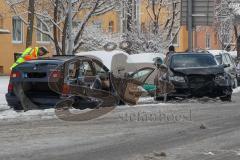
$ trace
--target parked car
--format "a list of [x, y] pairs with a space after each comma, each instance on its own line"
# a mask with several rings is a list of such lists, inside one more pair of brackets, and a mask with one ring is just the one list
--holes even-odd
[[237, 69], [236, 67], [237, 73], [238, 85], [240, 85], [240, 59], [237, 55], [237, 51], [232, 51], [228, 52], [233, 58], [237, 67]]
[[214, 55], [220, 65], [224, 64], [225, 65], [226, 65], [225, 69], [224, 69], [226, 73], [228, 73], [231, 78], [232, 87], [235, 88], [238, 86], [238, 79], [240, 79], [240, 77], [239, 77], [237, 69], [236, 64], [233, 58], [227, 51], [221, 50], [208, 50], [208, 52]]
[[[231, 78], [228, 73], [223, 69], [229, 66], [225, 65], [219, 65], [215, 58], [212, 54], [208, 53], [182, 53], [180, 54], [174, 54], [169, 57], [168, 61], [165, 62], [167, 67], [167, 73], [164, 75], [167, 77], [162, 78], [174, 85], [174, 91], [167, 94], [167, 98], [181, 97], [185, 98], [190, 97], [203, 97], [205, 96], [214, 98], [219, 96], [222, 101], [230, 101], [231, 99], [232, 91]], [[163, 95], [158, 93], [158, 89], [155, 96], [156, 99], [163, 99]]]

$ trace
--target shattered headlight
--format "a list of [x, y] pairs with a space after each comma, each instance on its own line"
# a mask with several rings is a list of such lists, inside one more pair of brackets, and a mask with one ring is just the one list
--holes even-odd
[[185, 78], [181, 76], [172, 76], [174, 77], [169, 77], [170, 81], [182, 82], [183, 84], [185, 82]]

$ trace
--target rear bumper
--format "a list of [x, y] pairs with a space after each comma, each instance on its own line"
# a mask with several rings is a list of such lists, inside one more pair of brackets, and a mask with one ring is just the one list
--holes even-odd
[[[30, 99], [32, 102], [38, 106], [39, 106], [39, 109], [46, 108], [52, 108], [54, 107], [56, 103], [60, 101], [60, 98], [57, 96], [35, 96], [33, 95]], [[12, 93], [8, 93], [5, 95], [6, 99], [6, 100], [9, 106], [12, 107], [21, 106], [21, 104], [18, 98]]]

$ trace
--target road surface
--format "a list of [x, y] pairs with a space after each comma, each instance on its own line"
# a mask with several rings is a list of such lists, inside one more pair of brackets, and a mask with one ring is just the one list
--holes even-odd
[[47, 120], [15, 121], [2, 120], [0, 123], [0, 160], [10, 159], [23, 160], [29, 159], [34, 160], [84, 160], [148, 160], [152, 159], [187, 160], [207, 159], [222, 160], [240, 160], [240, 109], [239, 103], [240, 101], [239, 94], [235, 94], [231, 103], [223, 103], [220, 101], [206, 100], [183, 102], [174, 102], [167, 104], [149, 104], [130, 107], [126, 106], [120, 107], [104, 116], [94, 120], [82, 122], [68, 122], [59, 120], [55, 118]]
[[[218, 100], [204, 98], [199, 100], [172, 101], [166, 104], [160, 103], [152, 105], [151, 101], [143, 100], [143, 103], [147, 102], [150, 104], [140, 104], [136, 106], [121, 106], [104, 116], [93, 120], [82, 122], [68, 122], [57, 119], [53, 110], [43, 111], [31, 111], [24, 113], [17, 113], [9, 109], [0, 111], [0, 159], [3, 160], [209, 160], [240, 160], [240, 102], [239, 93], [233, 94], [233, 101], [229, 103], [224, 103]], [[42, 118], [43, 115], [50, 117], [46, 118]], [[4, 118], [4, 114], [9, 115]]]

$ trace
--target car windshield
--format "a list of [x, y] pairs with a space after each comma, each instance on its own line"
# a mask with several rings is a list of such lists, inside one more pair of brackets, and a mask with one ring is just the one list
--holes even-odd
[[201, 67], [206, 67], [213, 66], [217, 65], [217, 63], [213, 56], [208, 54], [176, 54], [178, 55], [174, 55], [171, 62], [171, 67], [174, 68], [184, 68]]
[[218, 63], [218, 64], [222, 64], [222, 56], [220, 55], [216, 55], [215, 57]]

